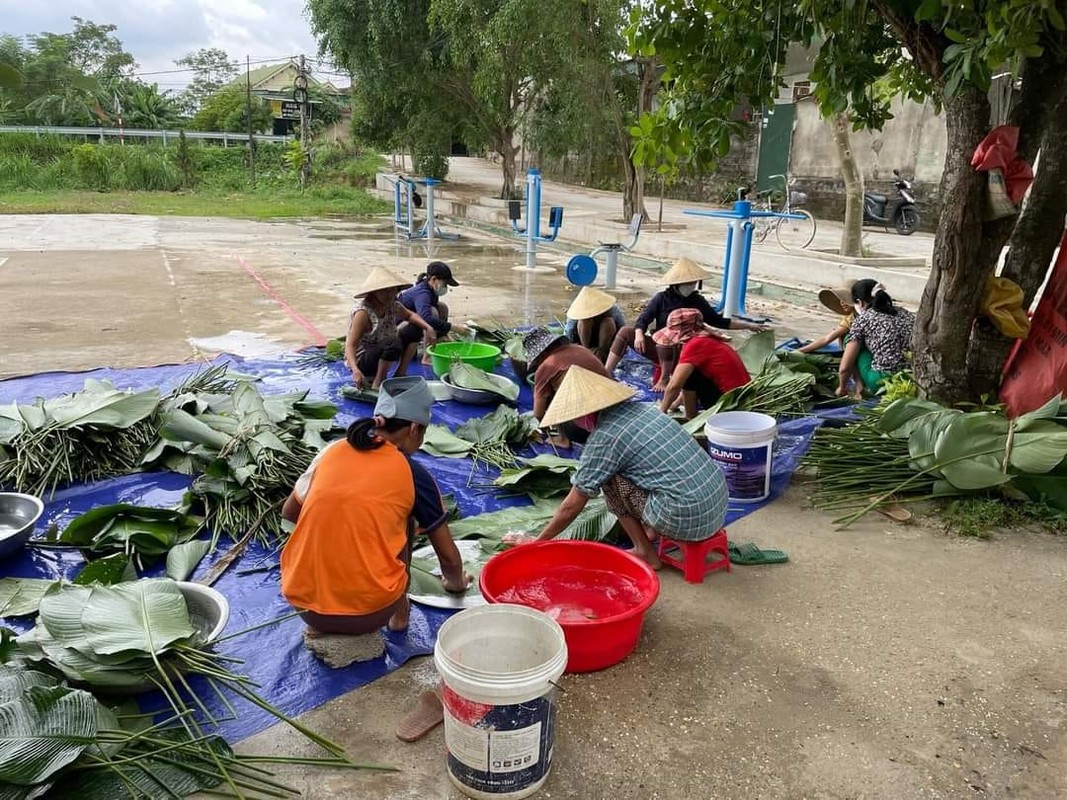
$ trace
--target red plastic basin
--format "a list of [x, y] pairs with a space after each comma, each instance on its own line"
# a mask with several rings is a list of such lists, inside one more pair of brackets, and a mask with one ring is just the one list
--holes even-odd
[[481, 593], [489, 603], [514, 603], [531, 607], [553, 616], [563, 629], [568, 648], [567, 673], [588, 672], [602, 669], [622, 661], [636, 648], [647, 609], [656, 601], [660, 586], [658, 576], [645, 562], [623, 550], [605, 544], [573, 541], [550, 541], [522, 545], [494, 556], [480, 572]]

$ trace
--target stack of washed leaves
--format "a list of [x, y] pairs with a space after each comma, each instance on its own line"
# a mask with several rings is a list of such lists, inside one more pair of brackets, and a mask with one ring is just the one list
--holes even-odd
[[818, 472], [820, 485], [812, 500], [817, 507], [832, 509], [860, 506], [859, 510], [838, 519], [846, 525], [872, 509], [904, 497], [950, 497], [991, 491], [1048, 503], [1062, 509], [1067, 508], [1067, 406], [1056, 397], [1039, 409], [1011, 420], [998, 410], [965, 412], [920, 399], [901, 399], [869, 414], [860, 424], [819, 429], [804, 462]]
[[[39, 582], [23, 593], [14, 592], [7, 605], [20, 613], [39, 613], [34, 628], [13, 640], [7, 630], [0, 631], [0, 797], [18, 799], [44, 796], [91, 798], [144, 797], [173, 798], [216, 787], [233, 796], [285, 796], [298, 793], [272, 780], [256, 759], [237, 758], [223, 739], [209, 732], [219, 724], [206, 701], [215, 698], [228, 716], [236, 713], [226, 695], [250, 701], [288, 723], [328, 752], [328, 757], [304, 759], [300, 762], [352, 768], [341, 747], [288, 718], [253, 692], [249, 678], [231, 671], [226, 661], [207, 648], [214, 620], [193, 618], [178, 584], [167, 580], [142, 580], [110, 586], [85, 587], [56, 582], [39, 592]], [[95, 696], [111, 698], [157, 688], [161, 691], [170, 709], [154, 717], [133, 713], [117, 715]], [[291, 759], [273, 758], [264, 760], [282, 763]]]
[[443, 425], [431, 424], [427, 429], [422, 449], [434, 456], [450, 458], [471, 458], [475, 463], [502, 469], [514, 467], [517, 463], [514, 449], [525, 447], [538, 438], [538, 423], [531, 413], [521, 413], [508, 406], [501, 405], [493, 412], [483, 417], [473, 418], [453, 431]]

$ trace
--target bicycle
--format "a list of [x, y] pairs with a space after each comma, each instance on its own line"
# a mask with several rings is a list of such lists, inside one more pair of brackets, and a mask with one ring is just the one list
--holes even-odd
[[807, 210], [795, 207], [803, 204], [807, 199], [806, 193], [792, 189], [795, 179], [791, 180], [785, 175], [770, 175], [770, 180], [781, 179], [783, 184], [783, 201], [781, 207], [776, 209], [772, 201], [778, 190], [768, 189], [757, 192], [756, 201], [752, 204], [755, 210], [801, 215], [802, 219], [793, 219], [781, 217], [753, 217], [753, 237], [756, 242], [763, 243], [773, 228], [779, 246], [788, 251], [807, 248], [814, 240], [817, 225], [814, 217]]

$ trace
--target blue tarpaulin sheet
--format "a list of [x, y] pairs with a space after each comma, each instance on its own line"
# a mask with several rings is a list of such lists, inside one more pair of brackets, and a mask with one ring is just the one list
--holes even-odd
[[[413, 657], [432, 653], [437, 631], [450, 613], [414, 605], [407, 633], [388, 633], [385, 657], [337, 670], [324, 666], [302, 644], [303, 623], [296, 617], [218, 642], [217, 652], [245, 661], [235, 669], [258, 682], [260, 695], [288, 715], [296, 716], [388, 673]], [[159, 507], [177, 506], [191, 479], [185, 476], [163, 472], [136, 474], [63, 489], [48, 499], [38, 532], [53, 523], [61, 528], [77, 515], [97, 506], [120, 502]], [[331, 400], [340, 408], [337, 421], [342, 426], [370, 413], [370, 406], [343, 398], [341, 389], [351, 378], [343, 363], [313, 366], [297, 355], [270, 360], [254, 360], [228, 356], [219, 358], [237, 371], [260, 378], [259, 389], [264, 394], [309, 390], [311, 398]], [[279, 592], [278, 556], [252, 545], [214, 586], [229, 600], [231, 613], [226, 636], [276, 619], [292, 611]], [[127, 369], [99, 369], [84, 373], [43, 373], [0, 382], [0, 403], [23, 402], [80, 390], [86, 378], [111, 380], [117, 387], [136, 389], [159, 387], [164, 393], [203, 366], [186, 364]], [[443, 493], [453, 493], [464, 517], [527, 502], [518, 498], [504, 498], [484, 487], [494, 476], [483, 472], [472, 477], [470, 460], [434, 458], [420, 452], [416, 457], [432, 471]], [[781, 423], [775, 448], [771, 496], [765, 503], [730, 506], [727, 524], [759, 508], [784, 490], [821, 419], [806, 417]], [[30, 546], [0, 567], [0, 576], [72, 578], [85, 563], [75, 551]], [[224, 721], [219, 732], [233, 743], [274, 724], [276, 718], [243, 700], [235, 705], [237, 718]], [[449, 401], [434, 404], [433, 421], [453, 426], [493, 410]], [[639, 389], [642, 400], [654, 399], [648, 389], [651, 370], [647, 361], [623, 361], [618, 377]], [[521, 411], [532, 408], [531, 389], [524, 385], [518, 404]], [[193, 579], [205, 573], [225, 549], [201, 563]], [[24, 631], [29, 625], [27, 619], [5, 620], [4, 624]], [[156, 708], [161, 698], [144, 698], [146, 708]], [[429, 378], [429, 368], [415, 367]], [[224, 717], [221, 706], [212, 710]], [[208, 702], [210, 691], [201, 695]]]

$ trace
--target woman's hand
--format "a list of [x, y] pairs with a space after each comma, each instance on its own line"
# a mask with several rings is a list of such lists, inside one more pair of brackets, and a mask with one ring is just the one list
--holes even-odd
[[646, 351], [646, 345], [644, 332], [638, 329], [635, 333], [635, 340], [634, 349], [640, 354], [644, 355]]
[[352, 374], [353, 382], [357, 389], [363, 390], [367, 380], [358, 367], [352, 368]]
[[502, 538], [502, 542], [505, 547], [511, 547], [519, 545], [526, 544], [536, 541], [536, 539], [521, 531], [508, 531]]
[[472, 576], [464, 571], [458, 579], [442, 576], [441, 580], [444, 590], [449, 593], [460, 594], [464, 593], [470, 586], [473, 580]]

